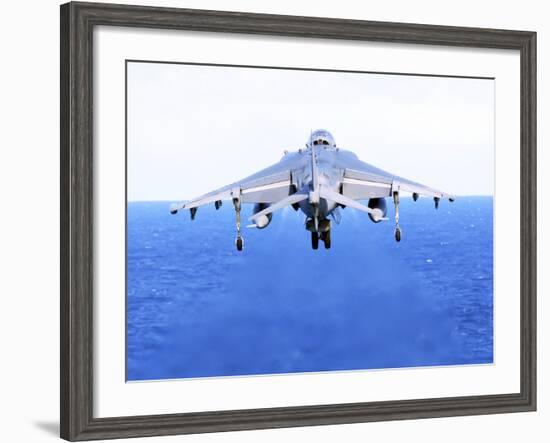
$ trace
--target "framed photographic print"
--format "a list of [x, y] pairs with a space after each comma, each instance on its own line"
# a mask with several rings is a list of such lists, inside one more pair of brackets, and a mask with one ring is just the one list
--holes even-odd
[[528, 411], [536, 409], [536, 34], [532, 32], [104, 4], [70, 3], [61, 6], [61, 436], [68, 441]]

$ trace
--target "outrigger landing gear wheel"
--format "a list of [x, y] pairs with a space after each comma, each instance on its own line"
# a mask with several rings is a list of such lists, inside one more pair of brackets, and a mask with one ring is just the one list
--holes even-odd
[[319, 236], [317, 232], [311, 232], [311, 237], [312, 249], [317, 250], [319, 245]]
[[396, 227], [395, 232], [395, 240], [398, 242], [400, 242], [401, 238], [401, 231], [399, 227]]
[[331, 231], [329, 230], [327, 231], [322, 233], [321, 236], [321, 240], [323, 240], [325, 248], [326, 249], [330, 249], [331, 245]]
[[236, 247], [238, 251], [242, 251], [243, 247], [243, 238], [241, 237], [237, 237], [236, 242]]

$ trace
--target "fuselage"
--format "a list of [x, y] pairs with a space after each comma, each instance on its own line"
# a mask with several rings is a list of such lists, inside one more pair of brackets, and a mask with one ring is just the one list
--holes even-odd
[[355, 156], [352, 152], [338, 150], [335, 140], [330, 132], [322, 129], [312, 132], [306, 145], [306, 149], [293, 154], [307, 157], [306, 158], [301, 169], [293, 171], [293, 184], [297, 192], [308, 194], [309, 198], [298, 203], [298, 207], [307, 216], [306, 228], [313, 232], [329, 231], [330, 225], [328, 218], [338, 205], [335, 201], [320, 197], [320, 191], [321, 187], [339, 193], [341, 189], [345, 165], [341, 164], [343, 158], [350, 155]]
[[312, 218], [316, 216], [321, 220], [325, 220], [338, 205], [333, 201], [322, 198], [315, 199], [317, 193], [320, 186], [339, 192], [343, 178], [343, 171], [338, 164], [338, 150], [335, 148], [321, 148], [313, 146], [304, 151], [306, 155], [313, 156], [313, 159], [304, 166], [304, 170], [296, 173], [295, 182], [298, 191], [310, 193], [314, 196], [313, 202], [318, 201], [318, 203], [311, 203], [311, 199], [300, 202], [299, 205], [302, 212], [308, 217]]

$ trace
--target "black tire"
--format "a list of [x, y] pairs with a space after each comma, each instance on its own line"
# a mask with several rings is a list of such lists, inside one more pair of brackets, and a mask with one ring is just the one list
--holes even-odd
[[401, 230], [398, 228], [396, 228], [395, 233], [395, 240], [398, 242], [402, 241], [401, 240]]
[[311, 239], [312, 249], [317, 250], [319, 245], [319, 236], [317, 232], [311, 232]]
[[238, 251], [242, 251], [243, 247], [243, 241], [241, 237], [238, 237], [236, 241], [236, 246]]
[[330, 249], [331, 245], [331, 231], [329, 230], [327, 231], [326, 231], [322, 237], [322, 239], [324, 242], [325, 249]]

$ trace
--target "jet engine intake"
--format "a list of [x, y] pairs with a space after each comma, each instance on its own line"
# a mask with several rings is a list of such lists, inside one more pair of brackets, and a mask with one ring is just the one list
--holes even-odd
[[368, 207], [374, 211], [368, 215], [372, 222], [377, 223], [385, 219], [387, 213], [387, 209], [386, 202], [385, 198], [371, 198], [368, 203]]

